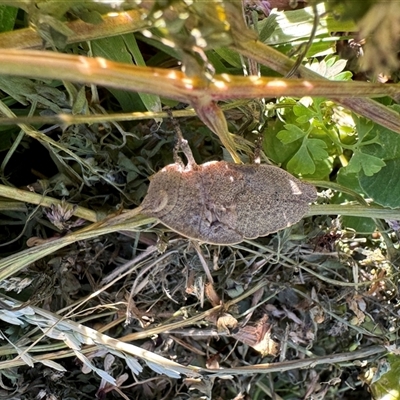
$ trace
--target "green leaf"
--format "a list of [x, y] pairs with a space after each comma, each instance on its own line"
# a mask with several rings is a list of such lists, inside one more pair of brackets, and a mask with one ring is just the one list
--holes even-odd
[[399, 177], [400, 165], [400, 159], [396, 159], [387, 161], [385, 167], [381, 168], [380, 171], [373, 176], [369, 176], [366, 174], [360, 174], [359, 179], [360, 185], [367, 196], [372, 198], [377, 203], [385, 207], [396, 208], [400, 208], [400, 181]]
[[18, 10], [17, 8], [3, 5], [0, 5], [0, 32], [5, 32], [10, 31], [13, 29]]
[[217, 54], [224, 60], [232, 66], [238, 68], [242, 68], [242, 61], [239, 54], [235, 51], [225, 47], [222, 47], [214, 49], [215, 53]]
[[0, 89], [8, 94], [22, 104], [26, 105], [30, 102], [35, 102], [35, 101], [57, 113], [61, 113], [63, 110], [59, 107], [64, 107], [66, 104], [65, 94], [56, 88], [52, 87], [48, 84], [42, 82], [38, 80], [34, 81], [30, 79], [21, 77], [12, 77], [8, 76], [6, 77], [0, 77]]
[[229, 69], [223, 62], [219, 56], [213, 51], [210, 50], [205, 52], [209, 62], [213, 65], [216, 74], [229, 73]]
[[64, 49], [67, 43], [67, 38], [75, 33], [66, 25], [61, 21], [54, 17], [49, 15], [45, 15], [41, 14], [38, 25], [37, 23], [38, 31], [43, 40], [50, 43], [54, 46], [60, 49]]
[[[171, 57], [176, 59], [182, 61], [182, 57], [181, 53], [174, 48], [170, 46], [168, 46], [159, 40], [153, 38], [149, 38], [142, 35], [138, 34], [137, 39], [146, 44], [170, 56]], [[159, 64], [152, 62], [148, 62], [148, 65], [156, 66]]]
[[[271, 15], [276, 15], [276, 20], [277, 26], [273, 33], [265, 41], [265, 43], [271, 45], [284, 44], [303, 39], [307, 41], [313, 28], [314, 20], [313, 11], [312, 7], [306, 7], [300, 10], [293, 10], [278, 12], [272, 10]], [[327, 18], [321, 18], [316, 31], [316, 36], [327, 35], [331, 32], [327, 28]], [[318, 14], [322, 16], [325, 12], [325, 5], [321, 3], [317, 5]], [[296, 43], [297, 46], [300, 43]]]
[[303, 177], [312, 179], [321, 180], [329, 180], [329, 176], [332, 170], [332, 160], [328, 158], [323, 159], [325, 160], [318, 160], [314, 159], [315, 169], [314, 173], [312, 174], [303, 174]]
[[[110, 60], [132, 64], [132, 57], [127, 49], [122, 36], [116, 36], [94, 40], [91, 42], [93, 55], [99, 57], [103, 57]], [[118, 89], [108, 88], [108, 89], [118, 101], [121, 107], [124, 112], [139, 111], [145, 111], [146, 109], [144, 106], [139, 94]]]
[[308, 68], [329, 79], [336, 80], [347, 80], [351, 78], [352, 74], [351, 72], [347, 71], [342, 75], [343, 71], [347, 64], [347, 60], [340, 59], [336, 56], [329, 55], [319, 62], [318, 59], [315, 59], [310, 63], [306, 65]]
[[287, 164], [287, 171], [297, 174], [313, 174], [315, 171], [315, 164], [312, 158], [309, 153], [309, 152], [305, 143], [304, 142], [296, 153]]
[[78, 17], [84, 21], [84, 22], [95, 25], [95, 24], [99, 24], [104, 21], [103, 20], [102, 16], [98, 11], [92, 10], [84, 10], [81, 12], [77, 13]]
[[343, 71], [332, 78], [332, 80], [339, 81], [347, 81], [351, 79], [353, 75], [350, 71]]
[[360, 217], [344, 216], [341, 218], [342, 224], [342, 226], [348, 228], [352, 229], [360, 234], [372, 234], [376, 229], [376, 225], [372, 218]]
[[283, 127], [282, 121], [277, 121], [267, 127], [269, 128], [265, 130], [263, 134], [264, 138], [263, 145], [263, 149], [266, 155], [277, 164], [283, 164], [287, 162], [297, 151], [299, 146], [298, 142], [295, 142], [287, 144], [283, 144], [281, 140], [278, 139], [277, 135]]
[[126, 179], [128, 183], [132, 182], [133, 181], [139, 176], [140, 172], [137, 166], [127, 157], [121, 152], [118, 155], [118, 164], [121, 169], [126, 171], [127, 175]]
[[16, 128], [11, 128], [13, 129], [9, 129], [5, 130], [5, 129], [0, 130], [0, 152], [7, 150], [11, 147], [12, 144], [15, 140]]
[[[144, 59], [138, 46], [134, 35], [128, 34], [122, 36], [127, 48], [132, 55], [135, 61], [136, 65], [141, 66], [146, 66]], [[161, 104], [160, 97], [156, 95], [149, 94], [143, 93], [139, 93], [140, 98], [148, 111], [156, 112], [161, 111]]]
[[400, 136], [399, 134], [388, 129], [382, 127], [376, 124], [370, 131], [376, 137], [380, 139], [377, 143], [363, 146], [363, 152], [369, 154], [373, 155], [386, 161], [394, 159], [400, 158]]
[[317, 114], [312, 108], [304, 106], [302, 103], [298, 103], [293, 107], [293, 111], [296, 116], [299, 116], [296, 120], [299, 124], [303, 124], [309, 122], [312, 118], [316, 118]]
[[339, 73], [343, 72], [346, 66], [347, 62], [347, 60], [341, 59], [335, 56], [335, 57], [330, 56], [330, 57], [325, 58], [324, 62], [325, 61], [328, 68], [329, 77], [334, 78], [332, 77], [336, 77]]
[[[304, 139], [300, 147], [297, 151], [291, 158], [287, 164], [288, 171], [298, 174], [307, 175], [311, 175], [315, 173], [316, 169], [315, 160], [326, 160], [329, 156], [328, 152], [324, 149], [328, 147], [322, 139], [305, 138]], [[284, 130], [279, 132], [277, 136], [284, 143], [291, 143], [301, 138], [300, 133], [303, 137], [307, 135], [296, 126], [291, 124], [284, 125], [291, 130]]]
[[[374, 124], [363, 118], [355, 117], [356, 124], [359, 136], [365, 141], [376, 139], [376, 143], [367, 145], [362, 145], [362, 152], [358, 151], [354, 153], [347, 168], [351, 172], [357, 172], [360, 185], [365, 194], [375, 200], [379, 205], [395, 208], [400, 207], [400, 184], [398, 179], [400, 168], [400, 136], [396, 133], [387, 129]], [[392, 106], [396, 111], [400, 111], [400, 106]]]
[[262, 19], [258, 24], [259, 35], [259, 39], [261, 42], [265, 42], [273, 33], [277, 26], [278, 25], [276, 20], [277, 16], [276, 14], [271, 14], [266, 18]]
[[[343, 227], [351, 228], [360, 233], [369, 234], [373, 233], [376, 229], [376, 225], [374, 221], [370, 218], [363, 217], [343, 216], [342, 219], [342, 223]], [[341, 168], [338, 173], [337, 178], [337, 182], [341, 185], [351, 189], [356, 192], [360, 194], [365, 194], [361, 187], [359, 183], [358, 175], [355, 173], [349, 173], [348, 168]], [[344, 202], [354, 200], [354, 197], [344, 193], [339, 192], [331, 199], [331, 203], [336, 204], [340, 204]]]
[[88, 101], [87, 101], [85, 88], [83, 85], [78, 92], [76, 97], [74, 100], [72, 108], [72, 112], [74, 115], [77, 114], [87, 114], [89, 109]]
[[329, 157], [328, 153], [325, 149], [327, 148], [327, 144], [322, 140], [320, 139], [316, 139], [308, 138], [306, 141], [306, 145], [314, 160], [322, 160]]
[[353, 155], [346, 169], [347, 169], [349, 173], [357, 173], [363, 171], [366, 176], [371, 176], [375, 174], [381, 170], [386, 164], [381, 159], [371, 155], [363, 153], [360, 151], [356, 151]]
[[[345, 168], [341, 168], [338, 173], [336, 181], [341, 185], [351, 189], [352, 190], [360, 194], [364, 193], [359, 183], [358, 177], [357, 173], [352, 172], [351, 173], [347, 167]], [[350, 198], [353, 199], [352, 197], [344, 197], [348, 195], [346, 195], [340, 192], [339, 191], [338, 197], [339, 195], [339, 200], [334, 202], [337, 204], [341, 203], [346, 200]]]
[[353, 118], [356, 124], [356, 129], [358, 136], [361, 142], [368, 134], [369, 134], [374, 127], [375, 126], [373, 122], [364, 118], [353, 115]]
[[306, 132], [305, 132], [295, 125], [291, 124], [286, 124], [283, 126], [287, 129], [278, 132], [277, 137], [283, 144], [286, 144], [291, 143], [302, 138], [306, 136]]

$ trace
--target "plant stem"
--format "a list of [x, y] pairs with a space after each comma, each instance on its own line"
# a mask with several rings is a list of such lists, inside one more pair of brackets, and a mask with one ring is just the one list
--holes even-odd
[[[341, 104], [351, 110], [378, 123], [383, 126], [400, 134], [400, 117], [398, 113], [387, 107], [370, 99], [356, 98], [352, 96], [348, 98], [344, 97], [337, 97], [333, 96], [331, 99]], [[292, 68], [295, 62], [280, 52], [258, 41], [242, 41], [231, 47], [242, 55], [247, 57], [280, 73], [285, 76]], [[303, 66], [299, 66], [297, 71], [300, 77], [307, 79], [324, 79], [322, 76]], [[390, 88], [386, 94], [390, 95]]]
[[400, 209], [392, 209], [380, 208], [372, 206], [351, 205], [351, 204], [344, 205], [328, 204], [321, 205], [312, 205], [310, 210], [307, 214], [307, 216], [322, 215], [340, 215], [360, 217], [376, 218], [380, 219], [391, 220], [400, 220]]
[[[81, 240], [85, 240], [106, 234], [118, 231], [137, 231], [139, 227], [147, 224], [154, 223], [156, 219], [147, 217], [139, 214], [137, 217], [126, 222], [108, 226], [97, 223], [90, 226], [69, 234], [63, 237], [50, 240], [33, 247], [7, 257], [0, 260], [0, 281], [6, 279], [15, 274], [28, 265], [69, 245]], [[38, 240], [39, 244], [42, 241]]]
[[[64, 205], [69, 203], [67, 203], [57, 199], [32, 192], [11, 187], [0, 184], [0, 196], [15, 200], [32, 204], [40, 205], [46, 207], [50, 207], [53, 205]], [[91, 210], [84, 207], [68, 204], [74, 211], [74, 216], [84, 219], [91, 222], [96, 222], [100, 219], [96, 212]]]
[[203, 104], [213, 101], [218, 101], [230, 99], [247, 99], [284, 96], [322, 96], [343, 98], [356, 97], [368, 97], [385, 96], [389, 94], [400, 94], [400, 86], [393, 84], [377, 84], [365, 82], [342, 82], [320, 79], [316, 80], [282, 79], [251, 76], [244, 77], [225, 74], [215, 76], [211, 82], [206, 82], [202, 79], [188, 77], [183, 72], [158, 68], [142, 67], [114, 62], [100, 58], [94, 58], [43, 51], [27, 50], [6, 50], [0, 52], [2, 61], [0, 65], [0, 73], [6, 75], [12, 75], [45, 79], [66, 80], [83, 83], [90, 82], [96, 84], [132, 91], [154, 94], [167, 97], [190, 104], [199, 102]]
[[[61, 113], [49, 116], [26, 116], [6, 117], [0, 118], [0, 126], [4, 125], [27, 124], [35, 125], [46, 124], [62, 124], [63, 126], [67, 126], [75, 124], [90, 124], [104, 122], [111, 122], [126, 121], [141, 120], [163, 118], [169, 118], [169, 114], [163, 111], [159, 112], [148, 111], [144, 112], [120, 113], [104, 114], [82, 115], [76, 114], [74, 115]], [[193, 108], [188, 109], [178, 110], [171, 111], [174, 118], [187, 117], [193, 117], [197, 115]], [[220, 107], [223, 111], [233, 109], [249, 103], [245, 100], [239, 100], [223, 104]]]
[[371, 346], [364, 349], [351, 352], [333, 354], [325, 356], [305, 358], [301, 360], [292, 360], [280, 362], [260, 364], [251, 366], [237, 367], [221, 370], [215, 370], [213, 375], [216, 376], [225, 375], [226, 373], [234, 375], [245, 375], [258, 373], [263, 374], [275, 372], [282, 372], [296, 369], [315, 368], [315, 366], [325, 364], [330, 365], [337, 364], [341, 362], [346, 362], [353, 361], [357, 359], [366, 359], [369, 357], [379, 354], [387, 353], [389, 351], [383, 346], [377, 345], [375, 346]]
[[[137, 10], [124, 11], [124, 12], [102, 15], [102, 22], [97, 24], [86, 23], [80, 20], [65, 23], [66, 27], [74, 33], [67, 38], [67, 44], [75, 43], [94, 39], [98, 39], [137, 31], [149, 26], [148, 20], [142, 18], [142, 13]], [[24, 48], [37, 49], [42, 48], [44, 44], [42, 38], [36, 30], [31, 27], [22, 29], [6, 32], [0, 34], [0, 49], [14, 48]]]

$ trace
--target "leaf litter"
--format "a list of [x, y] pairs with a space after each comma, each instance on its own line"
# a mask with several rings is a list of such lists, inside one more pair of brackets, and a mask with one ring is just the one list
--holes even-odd
[[[298, 359], [302, 354], [312, 359], [337, 352], [337, 340], [341, 342], [340, 353], [360, 342], [360, 331], [369, 343], [378, 343], [376, 325], [388, 333], [387, 326], [396, 320], [393, 311], [382, 315], [376, 299], [387, 296], [387, 289], [376, 287], [372, 296], [359, 283], [377, 280], [388, 267], [375, 251], [368, 253], [366, 244], [360, 247], [353, 236], [342, 232], [333, 246], [323, 252], [315, 252], [314, 237], [324, 229], [307, 219], [274, 235], [229, 246], [201, 245], [203, 263], [189, 241], [158, 225], [132, 237], [119, 234], [77, 243], [53, 256], [53, 262], [46, 264], [61, 271], [53, 277], [54, 290], [41, 304], [50, 310], [68, 312], [66, 320], [74, 319], [96, 327], [109, 326], [107, 335], [139, 343], [140, 347], [182, 366], [197, 365], [220, 374], [227, 368], [225, 379], [213, 378], [210, 385], [200, 385], [192, 378], [185, 380], [194, 393], [202, 393], [210, 398], [223, 392], [240, 393], [243, 385], [252, 383], [252, 375], [230, 374], [229, 368]], [[168, 389], [167, 379], [177, 379], [181, 374], [158, 362], [146, 361], [153, 373], [139, 364], [140, 354], [133, 358], [107, 345], [101, 353], [89, 348], [94, 357], [84, 353], [80, 357], [83, 373], [78, 379], [86, 383], [89, 370], [99, 374], [98, 387], [101, 391], [101, 379], [108, 385], [124, 375], [126, 368], [108, 369], [101, 365], [104, 354], [111, 353], [130, 364], [131, 373], [158, 379], [159, 386], [141, 384], [131, 390], [117, 387], [133, 398], [147, 392], [149, 397]], [[41, 337], [27, 332], [37, 325], [49, 339], [42, 338], [40, 343], [56, 343], [61, 340], [76, 352], [81, 352], [93, 342], [68, 329], [62, 322], [51, 322], [50, 317], [22, 314], [14, 317], [14, 324], [4, 313], [4, 320], [26, 331], [28, 345]], [[310, 380], [314, 394], [338, 389], [348, 382], [335, 367], [329, 381], [322, 379], [325, 368], [316, 367], [296, 378]], [[167, 243], [165, 253], [150, 252], [127, 270], [123, 267], [129, 259], [152, 247], [161, 247], [160, 241]], [[359, 273], [359, 282], [354, 284], [354, 256], [362, 252], [364, 266]], [[292, 378], [289, 372], [280, 374], [280, 380], [274, 383], [274, 391], [285, 387]], [[64, 378], [46, 383], [48, 392], [59, 392], [58, 383], [69, 381], [64, 372]], [[97, 286], [114, 269], [122, 269], [108, 285]], [[6, 332], [9, 337], [15, 335], [15, 329], [11, 325]], [[204, 261], [209, 269], [212, 284], [204, 271]], [[60, 367], [68, 369], [68, 363], [61, 362]], [[45, 333], [54, 324], [53, 334]], [[81, 388], [90, 391], [92, 383]], [[379, 239], [367, 246], [376, 247]], [[67, 287], [76, 288], [65, 295]], [[295, 391], [301, 396], [302, 385]], [[341, 280], [351, 286], [340, 286]], [[231, 167], [222, 161], [218, 165]], [[174, 140], [171, 135], [170, 153]], [[200, 318], [189, 322], [198, 314]], [[282, 176], [287, 181], [289, 173]], [[128, 388], [131, 377], [125, 383]], [[330, 267], [321, 269], [322, 264]], [[71, 279], [71, 285], [64, 280]]]

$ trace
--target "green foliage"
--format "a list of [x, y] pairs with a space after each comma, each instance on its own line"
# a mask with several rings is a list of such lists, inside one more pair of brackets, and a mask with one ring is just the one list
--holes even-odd
[[[373, 220], [369, 218], [348, 216], [342, 216], [342, 225], [355, 231], [366, 234], [374, 232], [376, 228], [376, 224]], [[341, 168], [338, 173], [336, 179], [339, 184], [345, 187], [350, 188], [361, 195], [365, 194], [364, 193], [359, 183], [358, 176], [354, 173], [349, 173], [346, 168]], [[354, 200], [353, 197], [340, 192], [335, 194], [331, 200], [332, 204], [339, 204]]]
[[309, 138], [307, 132], [302, 131], [298, 126], [291, 124], [284, 124], [285, 130], [280, 131], [277, 136], [280, 141], [284, 144], [290, 143], [301, 140], [301, 145], [297, 151], [287, 163], [287, 169], [302, 175], [311, 175], [315, 173], [316, 169], [316, 161], [322, 160], [328, 157], [328, 154], [326, 150], [327, 146], [324, 140]]
[[[377, 203], [385, 207], [400, 208], [400, 186], [397, 173], [400, 169], [400, 135], [353, 114], [350, 120], [343, 119], [333, 123], [332, 119], [337, 111], [336, 105], [323, 99], [302, 99], [294, 104], [294, 99], [281, 99], [277, 106], [282, 107], [278, 114], [281, 120], [265, 133], [264, 150], [275, 162], [283, 164], [288, 171], [294, 174], [320, 179], [328, 179], [340, 161], [341, 167], [337, 175], [338, 183], [357, 191], [367, 198], [371, 198]], [[366, 219], [346, 217], [342, 220], [350, 227], [359, 229], [363, 232], [374, 230], [374, 224]], [[334, 197], [333, 202], [342, 202], [345, 198]], [[400, 107], [392, 106], [395, 110], [399, 111]]]
[[[338, 167], [337, 182], [386, 207], [396, 208], [400, 207], [400, 185], [398, 181], [398, 172], [400, 168], [400, 136], [396, 133], [380, 126], [367, 119], [353, 115], [346, 115], [336, 104], [321, 98], [304, 98], [299, 100], [282, 97], [276, 104], [278, 120], [265, 131], [264, 142], [264, 149], [267, 155], [277, 163], [281, 164], [291, 173], [311, 178], [328, 180]], [[349, 79], [352, 75], [344, 69], [346, 65], [344, 60], [329, 56], [320, 61], [312, 60], [307, 63], [309, 68], [333, 80]], [[375, 228], [375, 224], [367, 218], [351, 217], [344, 217], [342, 223], [361, 232], [372, 232]], [[335, 196], [331, 201], [339, 203], [353, 198], [347, 196]], [[393, 110], [400, 111], [400, 106], [393, 106]]]
[[[299, 101], [293, 99], [285, 98], [280, 100], [276, 106], [280, 121], [276, 125], [274, 131], [266, 130], [265, 135], [264, 149], [268, 155], [277, 162], [284, 164], [288, 171], [294, 174], [321, 179], [326, 179], [332, 170], [335, 157], [343, 155], [343, 146], [340, 139], [340, 132], [337, 126], [332, 120], [336, 107], [334, 103], [321, 98], [304, 98]], [[336, 57], [329, 56], [319, 62], [315, 60], [308, 64], [310, 68], [318, 71], [328, 77], [336, 79], [349, 79], [351, 74], [342, 72], [346, 63]], [[271, 147], [279, 146], [279, 156], [277, 156], [276, 148], [271, 151]], [[278, 139], [284, 146], [277, 144]]]
[[[122, 35], [94, 40], [91, 42], [92, 50], [94, 56], [103, 57], [110, 60], [132, 64], [134, 60], [137, 65], [142, 66], [146, 65], [141, 54], [134, 36], [130, 35]], [[140, 94], [111, 88], [109, 90], [115, 97], [121, 106], [122, 110], [126, 112], [135, 111], [160, 111], [161, 107], [159, 96], [141, 93]]]
[[351, 79], [352, 75], [351, 71], [345, 71], [347, 61], [343, 59], [340, 59], [336, 56], [328, 56], [320, 61], [315, 58], [305, 65], [310, 69], [327, 78], [337, 81], [346, 81]]
[[12, 30], [14, 26], [17, 14], [18, 9], [16, 7], [12, 7], [4, 5], [0, 5], [0, 32], [6, 32]]
[[400, 208], [400, 200], [399, 196], [400, 190], [400, 182], [399, 178], [400, 164], [400, 159], [387, 161], [385, 167], [373, 176], [369, 176], [362, 172], [359, 176], [360, 185], [367, 196], [371, 198], [377, 203], [385, 207], [396, 208]]
[[380, 171], [383, 166], [386, 164], [381, 160], [374, 156], [369, 155], [361, 152], [362, 151], [355, 151], [347, 168], [350, 173], [356, 173], [363, 172], [367, 176], [371, 176]]
[[[380, 158], [362, 151], [361, 148], [375, 143], [379, 144], [379, 134], [370, 135], [370, 134], [374, 126], [373, 122], [353, 116], [356, 122], [357, 141], [350, 147], [353, 151], [353, 155], [347, 167], [348, 173], [358, 173], [362, 172], [367, 176], [371, 176], [378, 172], [385, 166], [385, 162]], [[370, 137], [372, 138], [369, 140], [364, 140]]]
[[398, 354], [389, 354], [386, 358], [379, 361], [379, 364], [375, 371], [371, 370], [372, 378], [369, 378], [370, 382], [370, 389], [375, 400], [382, 400], [386, 399], [391, 400], [399, 400], [400, 398], [399, 378], [400, 368], [400, 358]]
[[361, 18], [365, 15], [376, 0], [352, 1], [354, 0], [331, 0], [328, 2], [326, 2], [329, 10], [334, 11], [336, 15], [339, 15], [342, 19], [346, 20], [353, 19], [357, 20]]
[[[297, 10], [279, 11], [274, 10], [268, 18], [262, 20], [259, 24], [260, 39], [264, 42], [271, 45], [298, 45], [298, 41], [302, 39], [308, 39], [314, 23], [314, 13], [312, 7], [308, 7]], [[322, 38], [338, 28], [350, 31], [354, 28], [354, 24], [348, 22], [339, 24], [332, 15], [329, 15], [319, 22], [315, 36]], [[317, 5], [316, 9], [319, 15], [323, 15], [326, 11], [326, 5], [323, 3]], [[327, 50], [331, 45], [327, 40], [324, 45]], [[314, 40], [313, 46], [318, 45], [318, 40]], [[310, 56], [316, 52], [311, 51]]]
[[[354, 117], [356, 124], [356, 129], [358, 138], [357, 142], [353, 145], [353, 155], [348, 165], [344, 170], [344, 174], [354, 174], [357, 178], [361, 192], [367, 197], [371, 198], [377, 203], [386, 207], [396, 208], [400, 207], [400, 199], [398, 195], [400, 188], [398, 181], [398, 173], [400, 165], [400, 137], [397, 133], [381, 127], [363, 118]], [[400, 111], [400, 106], [393, 106], [393, 109]]]

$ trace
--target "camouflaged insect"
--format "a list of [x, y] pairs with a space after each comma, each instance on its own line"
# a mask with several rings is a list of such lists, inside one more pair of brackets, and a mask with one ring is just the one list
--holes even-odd
[[179, 163], [168, 165], [151, 177], [148, 192], [142, 204], [142, 211], [145, 215], [156, 218], [172, 230], [189, 238], [212, 244], [235, 244], [247, 239], [252, 239], [278, 231], [298, 222], [309, 211], [309, 203], [315, 201], [317, 197], [316, 188], [299, 180], [280, 168], [268, 165], [253, 164], [249, 165], [242, 165], [219, 161], [200, 165], [192, 164], [185, 166]]

